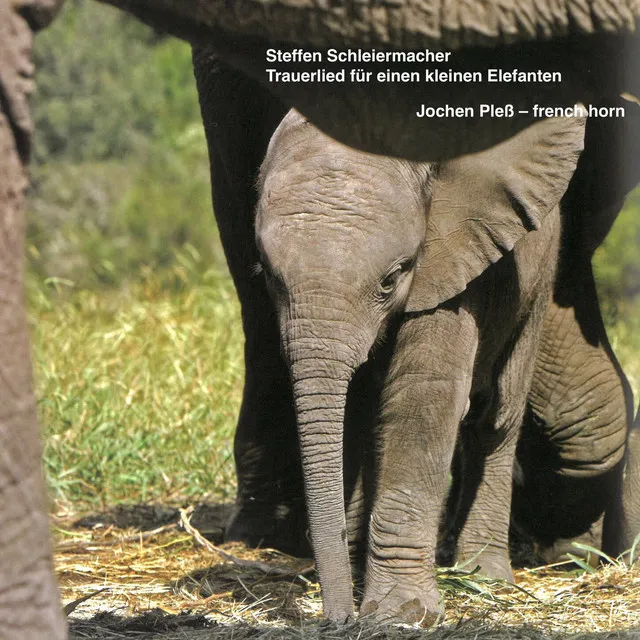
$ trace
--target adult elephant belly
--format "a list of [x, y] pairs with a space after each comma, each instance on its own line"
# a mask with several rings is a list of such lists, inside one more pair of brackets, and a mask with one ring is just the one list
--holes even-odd
[[[557, 4], [540, 2], [532, 14], [523, 7], [490, 3], [489, 9], [476, 11], [454, 1], [443, 8], [435, 0], [401, 1], [378, 7], [376, 1], [322, 4], [310, 1], [268, 4], [261, 0], [246, 0], [229, 11], [225, 3], [217, 0], [178, 3], [165, 0], [104, 0], [133, 13], [149, 23], [214, 51], [221, 59], [255, 79], [290, 106], [294, 106], [322, 130], [341, 142], [368, 151], [423, 161], [443, 160], [488, 148], [526, 128], [535, 120], [534, 105], [571, 107], [577, 102], [589, 103], [624, 92], [640, 93], [638, 67], [640, 39], [634, 36], [639, 10], [627, 4], [593, 0], [585, 12], [583, 2], [565, 0]], [[332, 71], [346, 66], [348, 79], [352, 70], [382, 71], [392, 63], [374, 65], [367, 62], [331, 63], [326, 56], [330, 47], [372, 49], [455, 50], [447, 61], [416, 64], [421, 81], [380, 83], [375, 74], [369, 82], [275, 82], [268, 71]], [[300, 46], [323, 57], [318, 62], [276, 63], [265, 60], [265, 52], [275, 44], [286, 50]], [[487, 76], [488, 70], [504, 67], [505, 71], [560, 72], [561, 80], [491, 82]], [[416, 116], [425, 102], [432, 107], [452, 106], [473, 108], [473, 115], [431, 120], [438, 126], [425, 126], [425, 120]], [[482, 82], [427, 82], [424, 72], [434, 70], [483, 74]], [[481, 104], [512, 108], [504, 117], [480, 117]], [[612, 61], [625, 61], [616, 68]]]

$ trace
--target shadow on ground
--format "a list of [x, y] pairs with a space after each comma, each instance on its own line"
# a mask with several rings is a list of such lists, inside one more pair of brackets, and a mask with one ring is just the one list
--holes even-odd
[[[111, 527], [148, 532], [180, 521], [180, 512], [178, 507], [155, 504], [121, 504], [98, 513], [87, 515], [74, 521], [72, 527], [90, 529]], [[215, 544], [222, 543], [225, 527], [233, 508], [233, 503], [203, 503], [196, 506], [190, 518], [191, 523], [202, 535]], [[513, 566], [518, 568], [538, 566], [541, 560], [534, 554], [532, 541], [519, 532], [512, 532], [510, 553]], [[448, 565], [452, 560], [454, 546], [452, 540], [446, 538], [440, 541], [439, 557], [441, 565]]]
[[[101, 512], [84, 516], [74, 521], [71, 525], [77, 529], [92, 529], [110, 527], [121, 529], [132, 529], [144, 532], [180, 522], [180, 511], [178, 507], [155, 504], [121, 504]], [[218, 543], [222, 541], [226, 523], [230, 516], [233, 508], [233, 503], [203, 503], [196, 506], [190, 518], [192, 524], [197, 529], [208, 539], [214, 543]]]
[[544, 634], [531, 626], [511, 627], [489, 626], [473, 623], [443, 627], [431, 630], [390, 626], [375, 626], [369, 623], [357, 622], [344, 627], [318, 623], [314, 624], [302, 623], [298, 626], [285, 627], [253, 626], [244, 623], [232, 624], [221, 624], [207, 620], [204, 616], [182, 615], [174, 616], [152, 611], [134, 618], [121, 618], [112, 614], [100, 614], [89, 620], [70, 621], [70, 640], [156, 640], [291, 640], [303, 638], [310, 640], [493, 640], [606, 640], [640, 640], [640, 630], [624, 632], [568, 634]]

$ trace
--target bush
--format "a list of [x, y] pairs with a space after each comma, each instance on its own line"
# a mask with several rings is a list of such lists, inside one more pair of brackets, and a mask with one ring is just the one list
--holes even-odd
[[633, 301], [640, 293], [640, 188], [630, 195], [623, 210], [618, 217], [604, 243], [596, 253], [594, 261], [594, 267], [599, 293], [606, 307], [615, 312], [620, 306]]
[[37, 131], [28, 232], [29, 267], [40, 276], [69, 279], [84, 287], [120, 286], [126, 281], [138, 279], [143, 270], [164, 270], [174, 261], [174, 255], [188, 248], [205, 270], [212, 265], [225, 268], [212, 213], [206, 144], [201, 123], [189, 46], [175, 39], [162, 37], [122, 13], [94, 2], [75, 0], [68, 2], [59, 20], [37, 39], [35, 57], [38, 70], [38, 86], [34, 108]]

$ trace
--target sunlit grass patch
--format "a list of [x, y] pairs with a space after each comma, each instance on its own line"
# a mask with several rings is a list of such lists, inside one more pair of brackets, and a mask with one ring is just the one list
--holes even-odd
[[243, 342], [237, 300], [230, 279], [211, 272], [182, 290], [164, 290], [153, 276], [125, 291], [66, 291], [53, 299], [45, 289], [30, 291], [33, 332], [35, 372], [40, 418], [44, 428], [44, 454], [46, 473], [53, 498], [72, 504], [98, 504], [209, 495], [218, 499], [232, 497], [234, 480], [231, 442], [242, 388], [243, 370], [242, 356]]
[[637, 409], [640, 392], [640, 352], [640, 299], [635, 299], [619, 305], [607, 320], [607, 332], [613, 349], [631, 386], [634, 395], [635, 405]]

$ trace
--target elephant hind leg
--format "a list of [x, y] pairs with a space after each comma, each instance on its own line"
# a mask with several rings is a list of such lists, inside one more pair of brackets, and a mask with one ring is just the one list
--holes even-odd
[[[609, 519], [612, 515], [611, 509], [615, 508], [615, 496], [619, 494], [622, 462], [617, 463], [613, 468], [587, 476], [571, 476], [563, 473], [562, 464], [557, 451], [548, 440], [541, 424], [532, 414], [528, 406], [517, 451], [519, 473], [514, 485], [512, 516], [514, 529], [522, 530], [532, 543], [538, 559], [548, 564], [567, 560], [570, 553], [579, 557], [586, 557], [587, 553], [571, 545], [574, 542], [611, 552], [603, 543], [603, 531], [606, 527], [605, 520], [605, 509]], [[535, 560], [530, 556], [526, 565]]]
[[[607, 515], [605, 522], [605, 536], [612, 540], [612, 547], [611, 554], [619, 555], [624, 554], [626, 559], [637, 563], [640, 559], [640, 544], [638, 540], [640, 536], [640, 410], [628, 435], [626, 454], [624, 464], [624, 474], [621, 491], [615, 506]], [[635, 545], [633, 557], [629, 554]]]
[[[561, 268], [553, 298], [547, 310], [517, 458], [522, 470], [522, 481], [516, 485], [514, 496], [514, 520], [537, 541], [542, 550], [559, 548], [557, 541], [589, 536], [595, 524], [604, 516], [602, 540], [593, 540], [608, 554], [616, 555], [620, 552], [621, 520], [619, 514], [624, 446], [631, 414], [631, 396], [628, 384], [608, 342], [598, 303], [592, 271], [588, 260], [576, 267], [575, 261]], [[549, 550], [544, 559], [551, 558]]]
[[369, 523], [375, 487], [375, 439], [374, 428], [379, 400], [380, 391], [376, 373], [380, 367], [385, 367], [379, 354], [374, 361], [370, 360], [362, 365], [355, 373], [349, 385], [345, 415], [343, 466], [347, 532], [352, 574], [356, 590], [356, 596], [362, 592], [364, 584]]
[[528, 313], [505, 346], [503, 352], [493, 367], [494, 378], [489, 387], [475, 392], [471, 399], [471, 408], [460, 430], [458, 451], [457, 480], [454, 484], [460, 491], [452, 530], [457, 539], [456, 561], [479, 566], [485, 575], [512, 581], [513, 577], [509, 556], [509, 534], [514, 468], [517, 444], [534, 367], [535, 355], [548, 297], [541, 295], [534, 302]]
[[508, 536], [513, 460], [515, 453], [515, 441], [517, 437], [518, 415], [501, 416], [494, 414], [476, 422], [472, 415], [461, 427], [459, 448], [461, 460], [457, 472], [462, 475], [462, 479], [450, 535], [456, 548], [455, 561], [471, 569], [479, 565], [482, 575], [512, 581], [513, 577], [508, 552]]
[[549, 544], [545, 545], [538, 542], [534, 544], [535, 552], [545, 564], [552, 564], [571, 561], [573, 556], [596, 568], [600, 558], [598, 554], [590, 551], [587, 547], [597, 550], [601, 547], [604, 513], [600, 518], [591, 524], [587, 530], [576, 536], [568, 538], [555, 537]]

